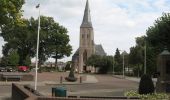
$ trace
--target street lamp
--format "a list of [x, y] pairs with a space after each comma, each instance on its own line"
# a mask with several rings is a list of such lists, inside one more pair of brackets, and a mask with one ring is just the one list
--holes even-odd
[[125, 66], [125, 60], [124, 62], [125, 51], [124, 50], [120, 50], [118, 51], [122, 51], [123, 60], [122, 63], [123, 61], [122, 72], [122, 78], [125, 78], [125, 70], [124, 72]]
[[35, 85], [34, 89], [37, 90], [37, 76], [38, 64], [38, 60], [39, 46], [39, 40], [40, 26], [40, 4], [39, 4], [35, 7], [38, 8], [39, 8], [38, 23], [38, 29], [37, 40], [37, 44], [36, 57], [36, 62], [35, 75]]
[[112, 60], [113, 66], [113, 71], [112, 69], [113, 72], [113, 76], [114, 74], [114, 55], [113, 57], [113, 62]]
[[123, 72], [123, 78], [125, 78], [124, 68], [125, 66], [124, 55], [125, 51], [122, 52], [123, 58], [123, 70], [122, 68]]
[[146, 42], [145, 40], [145, 44], [144, 53], [144, 74], [146, 74]]

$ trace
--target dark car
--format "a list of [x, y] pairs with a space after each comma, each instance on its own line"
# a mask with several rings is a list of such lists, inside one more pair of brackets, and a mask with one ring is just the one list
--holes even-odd
[[6, 72], [7, 71], [5, 67], [0, 67], [0, 72]]
[[11, 68], [7, 68], [7, 72], [13, 72], [14, 70], [14, 69], [10, 67]]

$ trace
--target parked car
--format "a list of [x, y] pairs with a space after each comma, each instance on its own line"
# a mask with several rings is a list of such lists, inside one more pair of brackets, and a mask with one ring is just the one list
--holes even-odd
[[18, 66], [18, 71], [23, 72], [25, 72], [29, 70], [28, 66]]
[[8, 69], [7, 67], [7, 72], [13, 72], [15, 70], [13, 68], [9, 67]]
[[0, 72], [6, 72], [6, 70], [7, 72], [6, 67], [0, 67]]

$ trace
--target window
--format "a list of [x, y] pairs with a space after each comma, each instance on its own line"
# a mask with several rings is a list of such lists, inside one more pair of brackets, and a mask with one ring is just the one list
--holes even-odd
[[169, 74], [170, 74], [170, 61], [166, 61], [166, 73]]
[[82, 34], [82, 38], [84, 38], [84, 34]]

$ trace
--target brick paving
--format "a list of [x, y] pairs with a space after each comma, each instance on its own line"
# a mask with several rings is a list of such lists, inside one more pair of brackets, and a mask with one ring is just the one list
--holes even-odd
[[[125, 91], [132, 90], [136, 90], [138, 86], [138, 83], [134, 81], [131, 81], [126, 79], [122, 79], [114, 77], [111, 75], [105, 75], [87, 74], [75, 74], [75, 76], [79, 78], [81, 75], [83, 78], [83, 82], [85, 83], [82, 83], [76, 82], [72, 84], [48, 84], [40, 85], [43, 83], [50, 82], [59, 83], [61, 75], [64, 78], [68, 76], [70, 74], [67, 72], [63, 72], [65, 73], [59, 72], [44, 72], [42, 73], [38, 73], [38, 86], [37, 88], [39, 92], [45, 95], [51, 96], [51, 88], [54, 87], [62, 86], [66, 87], [68, 96], [69, 95], [78, 96], [122, 96]], [[8, 83], [4, 83], [5, 84], [9, 83], [6, 87], [6, 85], [0, 85], [0, 96], [7, 95], [11, 96], [11, 87], [10, 82], [6, 82]], [[27, 84], [27, 82], [22, 82], [22, 84]], [[66, 83], [65, 79], [63, 79], [63, 82]], [[32, 72], [30, 73], [34, 75], [34, 72]], [[35, 82], [32, 82], [32, 86], [33, 84]], [[0, 82], [0, 84], [2, 84], [2, 82]], [[87, 81], [88, 79], [89, 83]], [[78, 84], [76, 83], [80, 83]], [[94, 80], [96, 81], [93, 81]]]

